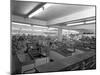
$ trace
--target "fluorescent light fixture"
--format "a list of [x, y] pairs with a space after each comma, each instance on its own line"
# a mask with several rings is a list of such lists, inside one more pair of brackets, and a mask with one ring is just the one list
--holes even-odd
[[45, 4], [44, 7], [43, 5], [44, 9], [46, 9], [52, 5], [54, 4], [47, 4], [49, 3]]
[[79, 25], [83, 24], [84, 26], [84, 24], [95, 23], [95, 20], [90, 21], [83, 22], [70, 24], [66, 25], [69, 26]]
[[43, 32], [58, 32], [56, 31], [51, 31], [46, 30], [46, 31]]
[[48, 27], [40, 26], [35, 26], [37, 25], [33, 26], [32, 30], [33, 28], [33, 30], [35, 29], [39, 30], [37, 29], [46, 30], [48, 29]]
[[21, 29], [24, 31], [32, 31], [32, 29]]
[[59, 30], [56, 28], [48, 28], [48, 30]]
[[42, 7], [41, 9], [40, 7], [39, 9], [29, 15], [28, 17], [31, 18], [35, 15], [36, 15], [43, 11]]
[[97, 21], [93, 20], [92, 21], [88, 21], [85, 23], [95, 23]]
[[38, 28], [46, 28], [48, 27], [41, 26], [33, 25], [33, 27]]
[[77, 34], [80, 32], [73, 30], [67, 30], [63, 29], [63, 34], [67, 33], [68, 34], [72, 34], [70, 33]]
[[84, 24], [84, 22], [82, 22], [78, 23], [69, 24], [66, 26], [72, 26], [77, 25]]
[[68, 32], [68, 30], [63, 29], [63, 32]]
[[44, 6], [44, 9], [46, 9], [52, 5], [53, 4], [45, 4], [45, 5], [37, 10], [29, 15], [28, 17], [31, 18], [36, 15], [43, 11], [43, 8]]
[[31, 26], [28, 24], [21, 23], [13, 22], [12, 22], [12, 24], [20, 25], [27, 26]]
[[42, 32], [42, 30], [40, 29], [34, 29], [33, 32], [35, 31], [38, 32]]

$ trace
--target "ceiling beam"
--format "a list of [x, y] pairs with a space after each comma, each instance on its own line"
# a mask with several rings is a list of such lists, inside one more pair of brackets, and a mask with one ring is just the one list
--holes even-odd
[[[83, 22], [93, 21], [96, 20], [96, 17], [94, 16], [90, 17], [88, 17], [80, 19], [69, 21], [57, 24], [49, 25], [47, 25], [51, 27], [54, 26], [67, 26], [67, 24], [71, 24]], [[86, 22], [86, 24], [87, 24], [87, 23]], [[81, 24], [80, 23], [80, 25], [81, 25]], [[83, 25], [83, 24], [82, 23], [82, 25]], [[73, 24], [73, 26], [74, 26], [74, 25]], [[76, 25], [75, 24], [75, 26], [76, 26]]]
[[85, 23], [76, 25], [66, 26], [69, 27], [73, 27], [85, 25], [89, 25], [96, 24], [96, 22], [91, 22], [93, 23]]
[[35, 26], [33, 25], [37, 26], [35, 25], [39, 26], [48, 27], [46, 25], [34, 24], [36, 23], [32, 24], [34, 23], [28, 23], [15, 21], [12, 21], [12, 22], [25, 24], [29, 24], [31, 26]]
[[83, 22], [91, 21], [96, 20], [96, 17], [94, 16], [90, 17], [80, 19], [69, 21], [65, 22], [66, 24], [70, 24]]
[[40, 8], [45, 4], [47, 3], [42, 2], [40, 3], [28, 13], [26, 16], [27, 17], [31, 14], [36, 11]]

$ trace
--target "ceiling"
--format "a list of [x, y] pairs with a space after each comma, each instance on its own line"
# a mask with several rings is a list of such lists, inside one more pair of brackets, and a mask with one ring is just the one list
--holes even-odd
[[[28, 1], [22, 1], [10, 0], [12, 1], [11, 6], [11, 11], [12, 15], [22, 16], [23, 17], [27, 17], [28, 19], [29, 14], [36, 11], [37, 10], [42, 7], [46, 4], [46, 5], [50, 4], [51, 5], [47, 8], [44, 8], [44, 9], [41, 13], [37, 14], [33, 17], [31, 18], [34, 19], [34, 18], [37, 19], [47, 21], [62, 17], [70, 15], [74, 13], [82, 11], [92, 7], [92, 6], [77, 5], [67, 4], [59, 4], [55, 3], [57, 4], [51, 3], [53, 4], [40, 2]], [[95, 31], [95, 24], [91, 25], [92, 26], [88, 25], [82, 26], [84, 25], [78, 26], [69, 27], [67, 28], [71, 29], [82, 32], [86, 32], [91, 31], [91, 32]]]
[[[89, 8], [92, 6], [75, 5], [65, 4], [56, 4], [52, 3], [51, 6], [50, 6], [47, 8], [46, 9], [44, 8], [43, 12], [42, 12], [38, 14], [31, 18], [34, 18], [47, 21], [50, 20], [51, 20], [65, 16], [78, 12]], [[11, 5], [12, 9], [12, 14], [15, 15], [26, 17], [28, 17], [28, 14], [33, 10], [34, 11], [40, 8], [36, 8], [40, 6], [40, 3], [41, 4], [44, 2], [40, 2], [28, 1], [18, 1], [14, 0], [16, 1], [12, 1], [12, 7]], [[49, 4], [51, 3], [47, 3], [45, 4]], [[41, 6], [42, 8], [43, 6], [44, 5]]]
[[25, 2], [21, 1], [15, 1], [11, 4], [13, 4], [12, 8], [13, 6], [12, 10], [12, 14], [20, 16], [25, 16], [26, 15], [40, 3], [32, 2], [27, 1], [29, 2], [23, 1]]
[[80, 12], [79, 11], [89, 8], [87, 6], [83, 6], [73, 5], [69, 5], [65, 4], [67, 5], [63, 4], [53, 4], [49, 7], [47, 7], [49, 8], [45, 10], [44, 8], [44, 11], [37, 15], [32, 18], [36, 18], [44, 20], [51, 20], [65, 16], [72, 14], [76, 12]]

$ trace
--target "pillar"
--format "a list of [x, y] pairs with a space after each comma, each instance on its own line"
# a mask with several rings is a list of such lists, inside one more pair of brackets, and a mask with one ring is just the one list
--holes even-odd
[[62, 41], [62, 28], [60, 26], [58, 29], [58, 41]]

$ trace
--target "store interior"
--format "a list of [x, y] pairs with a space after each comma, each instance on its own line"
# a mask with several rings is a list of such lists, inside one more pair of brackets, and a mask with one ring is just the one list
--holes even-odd
[[23, 1], [11, 0], [11, 73], [16, 74], [27, 74], [36, 73], [53, 72], [66, 71], [85, 70], [95, 69], [96, 67], [96, 23], [95, 6], [91, 5], [70, 4], [64, 3], [55, 3], [28, 1]]

